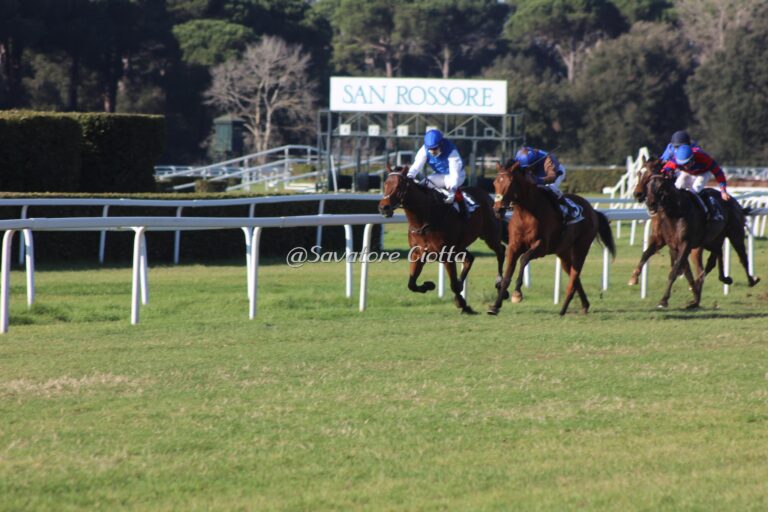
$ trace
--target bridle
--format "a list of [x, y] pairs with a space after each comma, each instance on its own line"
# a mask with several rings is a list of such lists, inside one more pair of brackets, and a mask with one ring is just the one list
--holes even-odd
[[411, 184], [411, 180], [399, 173], [395, 172], [390, 174], [387, 178], [388, 180], [391, 176], [395, 176], [398, 180], [405, 180], [405, 183], [402, 187], [399, 181], [392, 193], [383, 196], [382, 201], [385, 201], [393, 209], [395, 209], [402, 204], [404, 198]]

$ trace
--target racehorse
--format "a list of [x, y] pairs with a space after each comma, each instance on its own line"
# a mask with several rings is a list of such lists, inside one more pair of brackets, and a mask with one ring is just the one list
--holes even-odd
[[[644, 162], [645, 171], [638, 182], [634, 194], [637, 202], [645, 202], [652, 217], [653, 235], [648, 247], [644, 252], [630, 279], [630, 284], [636, 284], [638, 275], [649, 258], [663, 246], [669, 246], [672, 266], [665, 292], [657, 307], [667, 308], [673, 282], [682, 271], [685, 275], [695, 298], [686, 307], [695, 309], [700, 303], [704, 277], [718, 264], [719, 280], [729, 286], [734, 281], [724, 274], [722, 247], [726, 236], [734, 248], [747, 275], [750, 288], [760, 281], [749, 274], [746, 250], [744, 242], [745, 232], [745, 210], [733, 199], [722, 201], [719, 192], [713, 189], [705, 189], [702, 193], [707, 202], [716, 201], [723, 215], [721, 219], [709, 221], [694, 192], [677, 189], [674, 185], [674, 177], [661, 172], [662, 164], [657, 158]], [[696, 276], [692, 275], [688, 259], [691, 254], [696, 268]], [[710, 252], [705, 268], [701, 263], [704, 249]]]
[[520, 270], [512, 297], [512, 302], [519, 302], [523, 299], [521, 289], [524, 269], [530, 260], [550, 254], [557, 254], [564, 270], [570, 277], [560, 315], [565, 315], [575, 291], [579, 294], [583, 313], [587, 313], [590, 305], [580, 280], [580, 274], [592, 242], [597, 236], [615, 257], [615, 246], [608, 219], [603, 213], [597, 211], [582, 197], [570, 193], [565, 196], [582, 209], [583, 220], [573, 224], [564, 225], [561, 219], [561, 212], [550, 192], [538, 187], [531, 173], [520, 167], [518, 162], [510, 159], [504, 167], [498, 166], [498, 172], [494, 181], [495, 195], [494, 209], [499, 219], [510, 205], [514, 211], [508, 226], [509, 238], [506, 257], [507, 265], [496, 301], [487, 313], [496, 315], [501, 307], [506, 291], [510, 284], [516, 263], [520, 260]]
[[[481, 238], [496, 255], [498, 265], [497, 286], [500, 281], [504, 255], [504, 248], [501, 241], [502, 224], [494, 215], [491, 200], [487, 192], [477, 187], [462, 187], [462, 191], [469, 194], [478, 206], [465, 220], [451, 206], [445, 205], [440, 193], [407, 177], [407, 168], [403, 167], [393, 169], [387, 164], [388, 175], [384, 183], [384, 196], [379, 203], [379, 212], [385, 217], [391, 217], [397, 207], [402, 206], [408, 219], [409, 229], [408, 233], [410, 269], [408, 287], [412, 292], [425, 293], [435, 289], [435, 284], [429, 280], [419, 285], [417, 281], [430, 253], [443, 263], [448, 274], [455, 304], [464, 313], [475, 314], [462, 295], [463, 285], [475, 258], [467, 249], [476, 239]], [[456, 262], [463, 259], [461, 274], [457, 277]]]

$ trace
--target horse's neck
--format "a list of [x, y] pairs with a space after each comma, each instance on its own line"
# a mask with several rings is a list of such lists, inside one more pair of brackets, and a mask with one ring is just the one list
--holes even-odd
[[543, 192], [539, 190], [536, 185], [521, 181], [519, 188], [518, 200], [514, 203], [518, 210], [527, 212], [535, 216], [545, 204], [548, 205], [549, 203], [543, 196]]
[[429, 205], [430, 198], [428, 192], [420, 189], [412, 188], [410, 192], [405, 196], [402, 205], [410, 224], [422, 224], [427, 222], [428, 220], [430, 210]]

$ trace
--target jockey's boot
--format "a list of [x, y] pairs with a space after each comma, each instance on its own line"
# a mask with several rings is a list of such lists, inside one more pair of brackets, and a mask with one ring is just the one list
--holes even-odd
[[705, 199], [701, 194], [692, 190], [693, 194], [697, 199], [705, 214], [705, 222], [709, 223], [712, 219], [712, 215], [711, 208], [707, 206]]
[[563, 195], [560, 195], [558, 199], [558, 203], [561, 213], [561, 219], [563, 225], [568, 225], [571, 216], [570, 209], [569, 205], [567, 204]]
[[720, 205], [718, 205], [716, 200], [713, 196], [708, 196], [709, 204], [708, 209], [709, 214], [707, 219], [715, 222], [720, 222], [724, 220], [721, 210]]
[[469, 220], [469, 213], [467, 205], [461, 190], [457, 190], [455, 194], [455, 201], [458, 205], [460, 218], [464, 220]]

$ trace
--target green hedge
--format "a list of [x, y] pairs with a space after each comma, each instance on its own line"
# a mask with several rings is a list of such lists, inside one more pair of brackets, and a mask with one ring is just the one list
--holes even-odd
[[560, 187], [563, 192], [580, 194], [591, 193], [600, 193], [604, 187], [614, 186], [627, 171], [621, 168], [613, 169], [605, 169], [601, 168], [589, 169], [567, 169], [566, 178]]
[[[98, 261], [99, 232], [40, 232], [34, 234], [36, 260], [41, 263], [60, 263]], [[200, 262], [221, 261], [244, 257], [244, 234], [238, 229], [202, 231], [184, 231], [181, 235], [181, 262]], [[294, 247], [312, 248], [316, 241], [316, 227], [300, 228], [266, 228], [261, 235], [260, 254], [266, 258], [282, 258]], [[180, 199], [178, 194], [2, 194], [0, 196], [0, 219], [19, 218], [21, 207], [2, 206], [1, 199], [14, 198], [85, 198]], [[318, 212], [318, 201], [257, 205], [254, 212], [257, 217], [312, 215]], [[131, 260], [133, 232], [107, 232], [106, 262], [124, 262]], [[28, 210], [28, 218], [50, 217], [101, 216], [101, 206], [72, 207], [32, 206]], [[149, 258], [151, 263], [173, 261], [173, 232], [147, 232]], [[377, 203], [373, 201], [325, 201], [325, 214], [377, 213]], [[184, 208], [183, 216], [216, 217], [247, 217], [249, 206], [237, 206]], [[109, 216], [176, 216], [176, 207], [113, 207], [109, 211]], [[340, 227], [323, 227], [323, 250], [343, 251], [345, 247], [344, 228]], [[184, 194], [183, 199], [233, 199], [233, 194]], [[361, 248], [363, 226], [355, 226], [353, 230], [356, 250]], [[372, 247], [378, 247], [381, 242], [381, 227], [377, 225], [372, 237]], [[13, 241], [17, 251], [18, 235]]]
[[165, 135], [164, 118], [160, 116], [89, 113], [46, 113], [26, 111], [0, 111], [0, 189], [6, 191], [39, 192], [143, 192], [155, 190], [154, 165], [162, 152]]
[[84, 192], [123, 192], [127, 193], [152, 191], [155, 189], [154, 166], [163, 151], [165, 134], [164, 118], [160, 116], [87, 113], [72, 115], [81, 124], [83, 136], [81, 181], [79, 191]]
[[82, 137], [80, 124], [72, 116], [21, 111], [2, 111], [0, 115], [0, 191], [42, 191], [46, 190], [67, 191], [76, 191], [80, 184], [81, 168], [81, 153]]

